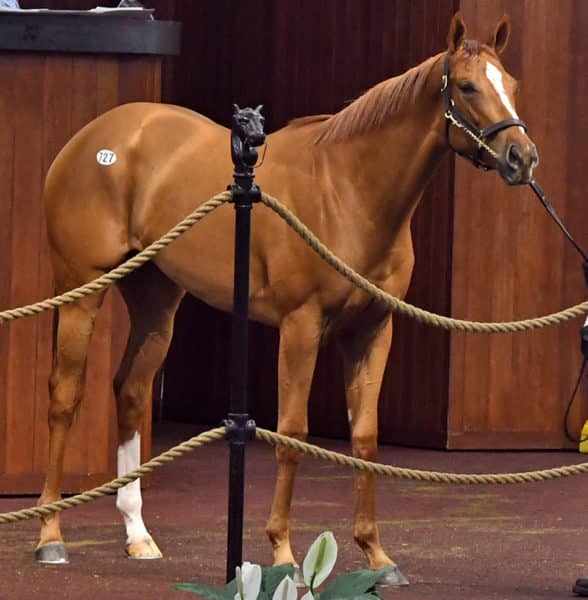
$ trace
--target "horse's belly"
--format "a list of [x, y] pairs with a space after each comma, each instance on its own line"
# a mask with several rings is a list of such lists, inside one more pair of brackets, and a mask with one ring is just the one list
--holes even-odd
[[[233, 240], [228, 235], [224, 243], [212, 243], [204, 230], [193, 234], [201, 233], [201, 236], [193, 235], [179, 240], [163, 251], [156, 257], [155, 261], [159, 268], [171, 279], [190, 294], [217, 309], [231, 313], [233, 306], [233, 294], [234, 262], [232, 254]], [[264, 270], [261, 259], [252, 253], [250, 271], [250, 291], [249, 306], [251, 319], [274, 327], [279, 324], [279, 316], [273, 301], [273, 297], [261, 274]]]

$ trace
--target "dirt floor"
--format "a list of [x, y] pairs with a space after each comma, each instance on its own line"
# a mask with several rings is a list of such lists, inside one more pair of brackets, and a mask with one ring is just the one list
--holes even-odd
[[[384, 599], [439, 600], [524, 600], [570, 598], [573, 583], [578, 576], [588, 576], [587, 518], [588, 476], [582, 476], [521, 486], [449, 486], [382, 479], [379, 483], [378, 510], [384, 544], [412, 584], [406, 588], [381, 590]], [[33, 560], [38, 525], [35, 521], [0, 526], [0, 600], [141, 598], [146, 600], [196, 597], [170, 588], [174, 582], [194, 581], [222, 585], [225, 572], [227, 452], [222, 441], [193, 453], [158, 471], [144, 497], [145, 520], [166, 557], [157, 561], [133, 561], [125, 558], [123, 529], [111, 497], [67, 512], [62, 519], [71, 562], [68, 566], [40, 566]], [[293, 541], [301, 560], [307, 547], [322, 530], [333, 530], [340, 547], [336, 573], [365, 567], [363, 558], [351, 539], [351, 472], [341, 467], [307, 458], [300, 470], [293, 508]], [[511, 453], [441, 452], [386, 447], [381, 450], [381, 461], [409, 467], [463, 472], [518, 471], [582, 462], [587, 456], [560, 452]], [[263, 530], [270, 506], [275, 469], [271, 447], [255, 442], [248, 452], [244, 555], [247, 560], [268, 565], [272, 556]], [[184, 426], [164, 427], [155, 438], [155, 453], [197, 433]], [[0, 498], [0, 512], [15, 510], [34, 503], [32, 498]], [[347, 452], [347, 444], [315, 439], [325, 447]]]

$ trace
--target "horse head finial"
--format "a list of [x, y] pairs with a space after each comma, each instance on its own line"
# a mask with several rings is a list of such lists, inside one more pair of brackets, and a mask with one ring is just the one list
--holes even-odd
[[232, 122], [231, 139], [232, 158], [237, 172], [245, 174], [252, 174], [252, 170], [258, 159], [258, 154], [255, 148], [264, 144], [265, 142], [264, 124], [265, 120], [261, 112], [263, 105], [259, 105], [254, 109], [249, 107], [241, 108], [236, 104], [232, 104], [234, 109]]

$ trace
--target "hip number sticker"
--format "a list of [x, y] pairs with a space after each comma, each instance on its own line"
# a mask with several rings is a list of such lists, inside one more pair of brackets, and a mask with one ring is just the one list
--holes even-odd
[[115, 152], [106, 149], [102, 149], [97, 152], [96, 159], [99, 165], [108, 166], [115, 164], [117, 160], [117, 156]]

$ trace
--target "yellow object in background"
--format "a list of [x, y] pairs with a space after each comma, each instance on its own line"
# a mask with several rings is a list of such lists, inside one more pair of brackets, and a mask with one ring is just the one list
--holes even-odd
[[582, 429], [580, 439], [585, 441], [581, 441], [579, 445], [579, 452], [588, 454], [588, 421], [586, 421]]

